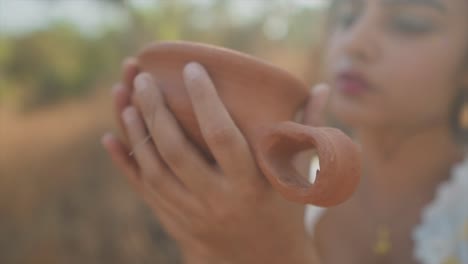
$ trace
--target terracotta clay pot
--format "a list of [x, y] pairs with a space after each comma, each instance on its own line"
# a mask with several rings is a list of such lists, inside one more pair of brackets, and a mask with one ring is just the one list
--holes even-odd
[[[307, 86], [284, 70], [245, 54], [223, 48], [188, 42], [159, 42], [144, 48], [137, 58], [140, 70], [152, 74], [158, 85], [162, 90], [169, 107], [189, 137], [208, 157], [212, 157], [199, 129], [189, 98], [184, 86], [182, 75], [183, 69], [186, 64], [194, 61], [200, 63], [206, 68], [216, 87], [219, 95], [235, 122], [249, 143], [255, 155], [260, 168], [275, 189], [288, 199], [296, 202], [307, 203], [326, 207], [336, 205], [348, 199], [354, 191], [360, 178], [360, 156], [354, 143], [341, 131], [331, 128], [314, 128], [291, 122], [296, 114], [304, 105], [308, 97]], [[295, 170], [291, 163], [292, 158], [300, 151], [312, 148], [317, 150], [321, 169], [313, 184]]]

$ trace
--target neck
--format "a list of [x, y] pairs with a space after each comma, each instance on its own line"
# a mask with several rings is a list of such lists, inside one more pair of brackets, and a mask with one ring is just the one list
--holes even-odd
[[438, 184], [449, 177], [451, 168], [460, 156], [460, 150], [452, 139], [451, 130], [447, 127], [441, 126], [422, 129], [418, 131], [413, 131], [394, 129], [385, 129], [385, 131], [373, 129], [366, 129], [358, 130], [356, 136], [361, 142], [364, 166], [364, 173], [361, 186], [376, 206], [389, 209], [392, 204], [401, 204], [411, 197], [426, 192], [432, 192]]

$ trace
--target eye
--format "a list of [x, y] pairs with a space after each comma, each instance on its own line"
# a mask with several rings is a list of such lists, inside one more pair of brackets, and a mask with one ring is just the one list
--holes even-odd
[[433, 24], [430, 20], [423, 18], [407, 15], [399, 15], [392, 19], [391, 24], [392, 29], [396, 31], [401, 33], [416, 34], [420, 34], [430, 32], [433, 28]]
[[357, 12], [346, 12], [346, 13], [338, 15], [337, 20], [337, 22], [340, 27], [345, 29], [350, 27], [353, 26], [358, 19], [359, 16], [355, 13]]
[[345, 0], [340, 2], [337, 6], [334, 20], [337, 27], [341, 29], [348, 29], [348, 28], [353, 26], [359, 18], [361, 13], [362, 13], [363, 6], [361, 4], [357, 4], [357, 3], [349, 0]]

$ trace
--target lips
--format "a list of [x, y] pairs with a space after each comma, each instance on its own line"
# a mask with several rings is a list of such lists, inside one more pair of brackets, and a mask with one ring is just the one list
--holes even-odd
[[367, 80], [360, 74], [356, 72], [346, 71], [348, 72], [343, 72], [339, 74], [337, 80], [336, 85], [338, 90], [344, 94], [350, 96], [358, 96], [370, 90], [370, 86]]

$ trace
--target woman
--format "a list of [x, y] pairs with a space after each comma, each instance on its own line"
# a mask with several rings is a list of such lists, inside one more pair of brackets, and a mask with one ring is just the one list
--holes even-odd
[[[305, 124], [320, 125], [320, 115], [330, 92], [329, 105], [336, 118], [350, 128], [362, 148], [364, 172], [360, 186], [351, 199], [339, 206], [318, 213], [316, 208], [308, 209], [306, 224], [312, 232], [311, 237], [302, 224], [304, 208], [284, 200], [275, 193], [261, 175], [243, 137], [218, 98], [214, 87], [202, 66], [195, 63], [187, 65], [184, 72], [185, 83], [204, 136], [218, 163], [217, 167], [208, 164], [189, 141], [184, 137], [173, 116], [164, 105], [164, 99], [149, 75], [138, 72], [132, 59], [125, 63], [123, 82], [115, 88], [113, 93], [119, 120], [127, 138], [122, 141], [109, 134], [103, 138], [103, 143], [116, 164], [131, 180], [139, 192], [146, 200], [168, 232], [178, 243], [187, 263], [468, 263], [468, 206], [461, 204], [467, 192], [468, 166], [459, 163], [464, 154], [459, 139], [466, 139], [468, 99], [468, 0], [337, 0], [332, 4], [325, 62], [329, 87], [319, 86], [313, 90], [305, 112]], [[440, 230], [446, 232], [447, 240], [440, 240]], [[153, 142], [144, 140], [148, 132], [152, 135]], [[127, 156], [130, 149], [135, 150], [134, 157]]]

